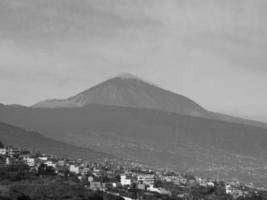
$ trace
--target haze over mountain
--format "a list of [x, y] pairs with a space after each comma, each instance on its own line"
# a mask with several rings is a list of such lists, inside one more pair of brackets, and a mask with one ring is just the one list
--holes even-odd
[[56, 99], [46, 100], [35, 104], [33, 107], [40, 108], [67, 108], [84, 107], [91, 104], [97, 104], [117, 106], [139, 108], [146, 108], [159, 110], [176, 113], [189, 116], [195, 116], [207, 118], [216, 119], [232, 122], [242, 123], [267, 128], [266, 124], [250, 120], [246, 120], [217, 113], [210, 112], [192, 100], [186, 97], [161, 88], [151, 83], [149, 83], [131, 74], [123, 74], [121, 75], [103, 82], [76, 95], [63, 100]]

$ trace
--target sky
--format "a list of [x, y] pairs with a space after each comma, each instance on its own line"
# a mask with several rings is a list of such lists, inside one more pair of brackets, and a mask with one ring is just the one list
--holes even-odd
[[72, 96], [105, 80], [125, 72], [131, 73], [157, 85], [161, 87], [186, 96], [192, 99], [209, 110], [258, 120], [267, 121], [267, 0], [74, 0], [0, 0], [0, 102], [4, 104], [20, 104], [29, 106], [41, 100], [53, 98], [64, 98]]

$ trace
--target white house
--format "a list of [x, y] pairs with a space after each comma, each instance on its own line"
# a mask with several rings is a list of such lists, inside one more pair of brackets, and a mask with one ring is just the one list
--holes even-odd
[[229, 184], [228, 183], [225, 187], [226, 194], [229, 194], [233, 196], [235, 200], [236, 199], [239, 197], [243, 196], [243, 192], [241, 190], [234, 187]]
[[137, 178], [138, 182], [141, 183], [145, 184], [146, 185], [154, 185], [155, 179], [154, 175], [146, 174], [142, 175], [138, 175]]
[[6, 155], [7, 151], [5, 148], [0, 148], [0, 155]]
[[215, 187], [215, 184], [213, 182], [209, 181], [208, 183], [207, 181], [207, 186], [211, 187]]
[[112, 183], [112, 187], [115, 188], [117, 187], [117, 183]]
[[6, 157], [6, 165], [10, 165], [11, 161], [10, 163], [10, 158], [8, 157]]
[[120, 178], [121, 185], [125, 186], [126, 185], [131, 185], [131, 179], [127, 178], [127, 176], [125, 175], [121, 175]]
[[48, 166], [55, 168], [56, 166], [57, 165], [53, 162], [49, 160], [48, 160], [45, 162], [43, 163], [46, 164]]
[[88, 182], [93, 182], [94, 180], [93, 176], [89, 176], [88, 178]]
[[48, 157], [44, 156], [38, 157], [38, 159], [42, 161], [47, 161], [48, 159]]
[[73, 165], [73, 164], [69, 166], [70, 173], [71, 172], [77, 174], [80, 172], [79, 167], [80, 166]]

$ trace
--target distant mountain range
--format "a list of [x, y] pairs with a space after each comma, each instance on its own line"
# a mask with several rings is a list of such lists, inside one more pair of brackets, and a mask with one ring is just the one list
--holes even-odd
[[90, 160], [98, 158], [102, 158], [107, 157], [111, 158], [112, 156], [105, 153], [101, 153], [91, 149], [87, 148], [83, 148], [72, 145], [62, 142], [47, 138], [37, 132], [27, 131], [24, 130], [15, 126], [0, 122], [0, 140], [6, 145], [11, 145], [15, 147], [22, 148], [27, 150], [31, 150], [37, 152], [45, 153], [53, 155], [61, 156], [65, 158], [81, 158]]
[[215, 113], [208, 111], [193, 101], [181, 95], [173, 93], [131, 76], [122, 76], [108, 80], [75, 96], [62, 100], [49, 100], [38, 103], [31, 107], [25, 107], [16, 105], [10, 106], [0, 105], [0, 121], [15, 125], [25, 129], [39, 132], [50, 138], [84, 148], [92, 148], [97, 151], [106, 152], [115, 156], [121, 156], [125, 158], [142, 161], [160, 166], [176, 168], [183, 171], [193, 171], [197, 173], [226, 178], [238, 178], [248, 182], [256, 182], [262, 184], [267, 182], [267, 168], [267, 131], [266, 124]]

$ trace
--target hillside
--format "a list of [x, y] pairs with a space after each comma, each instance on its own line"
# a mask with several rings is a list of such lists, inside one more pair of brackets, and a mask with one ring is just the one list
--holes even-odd
[[192, 100], [184, 96], [161, 88], [132, 75], [122, 75], [105, 81], [74, 96], [64, 99], [58, 100], [56, 99], [41, 101], [32, 106], [38, 108], [75, 108], [84, 107], [91, 104], [98, 104], [116, 106], [136, 108], [146, 108], [170, 112], [190, 116], [194, 116], [203, 118], [216, 119], [231, 122], [238, 123], [267, 128], [265, 123], [230, 116], [218, 113], [210, 112]]
[[23, 148], [34, 151], [39, 151], [41, 152], [68, 158], [79, 158], [88, 159], [88, 160], [97, 158], [106, 157], [110, 157], [110, 155], [92, 150], [88, 148], [82, 148], [72, 145], [47, 138], [36, 132], [32, 132], [26, 131], [20, 128], [0, 122], [0, 140], [6, 145], [11, 145], [16, 147]]
[[82, 108], [35, 108], [4, 106], [0, 106], [0, 120], [31, 130], [38, 131], [45, 134], [45, 136], [73, 144], [78, 146], [91, 148], [118, 156], [130, 159], [143, 161], [160, 166], [176, 168], [180, 170], [186, 170], [204, 173], [214, 176], [237, 178], [241, 178], [245, 181], [262, 182], [267, 181], [262, 175], [267, 173], [265, 167], [267, 164], [267, 130], [262, 128], [196, 117], [187, 116], [155, 110], [130, 108], [92, 104]]

